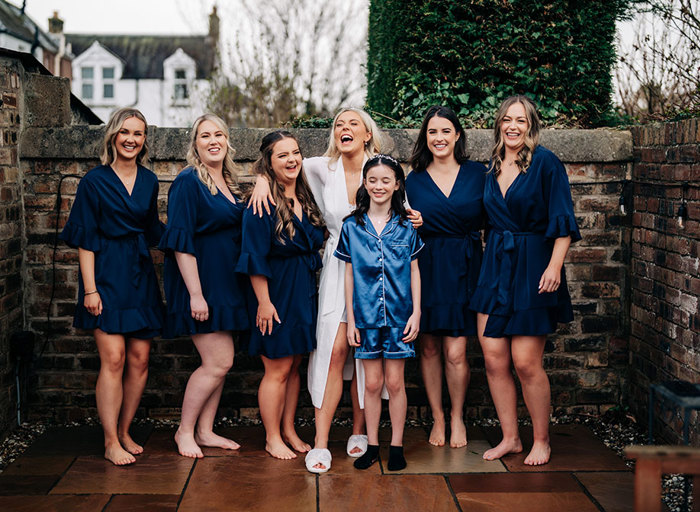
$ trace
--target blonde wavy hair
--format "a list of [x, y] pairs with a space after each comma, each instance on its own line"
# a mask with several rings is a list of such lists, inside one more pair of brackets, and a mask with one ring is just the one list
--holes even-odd
[[[260, 148], [261, 156], [253, 163], [252, 173], [266, 177], [270, 185], [273, 198], [276, 204], [277, 221], [275, 227], [275, 235], [280, 242], [285, 243], [282, 237], [283, 230], [293, 240], [295, 229], [293, 222], [294, 211], [284, 193], [284, 187], [278, 182], [271, 163], [272, 156], [276, 143], [289, 137], [298, 143], [297, 139], [289, 132], [284, 130], [277, 130], [264, 136]], [[296, 180], [295, 192], [296, 196], [307, 215], [312, 225], [323, 228], [324, 222], [320, 211], [314, 200], [313, 195], [306, 179], [302, 168]]]
[[186, 157], [187, 163], [195, 169], [199, 178], [205, 185], [213, 196], [219, 193], [219, 191], [198, 153], [196, 146], [196, 141], [200, 125], [205, 121], [209, 121], [213, 123], [225, 134], [227, 150], [223, 163], [222, 174], [227, 186], [233, 195], [241, 198], [241, 192], [239, 187], [237, 178], [238, 174], [238, 168], [234, 162], [235, 150], [231, 145], [229, 137], [229, 129], [225, 122], [219, 117], [210, 113], [199, 116], [194, 122], [190, 134], [190, 138], [189, 145]]
[[121, 108], [113, 113], [106, 126], [106, 130], [100, 155], [101, 164], [106, 165], [113, 166], [117, 159], [117, 152], [115, 140], [124, 122], [129, 118], [134, 117], [140, 120], [144, 123], [144, 143], [137, 157], [137, 163], [144, 166], [148, 160], [148, 153], [147, 124], [145, 117], [139, 110], [132, 108]]
[[357, 114], [363, 122], [367, 131], [372, 135], [365, 145], [364, 153], [367, 159], [371, 158], [375, 155], [380, 153], [383, 140], [383, 136], [377, 125], [368, 113], [361, 109], [350, 107], [342, 107], [336, 114], [333, 120], [330, 133], [328, 146], [326, 151], [323, 156], [329, 157], [331, 163], [337, 162], [341, 154], [335, 142], [335, 126], [340, 116], [344, 113], [349, 111]]
[[539, 137], [541, 126], [541, 122], [537, 112], [537, 106], [531, 99], [523, 95], [515, 95], [505, 99], [502, 103], [497, 112], [494, 127], [494, 146], [492, 152], [489, 172], [493, 172], [495, 176], [499, 176], [505, 153], [505, 145], [501, 131], [502, 124], [508, 110], [513, 104], [518, 103], [523, 105], [528, 123], [528, 130], [524, 139], [524, 145], [518, 153], [516, 163], [521, 173], [526, 173], [532, 160], [532, 155], [539, 142]]

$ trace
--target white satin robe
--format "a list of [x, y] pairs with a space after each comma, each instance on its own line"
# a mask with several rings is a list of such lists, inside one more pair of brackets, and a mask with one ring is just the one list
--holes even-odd
[[[320, 209], [330, 235], [326, 243], [323, 256], [323, 267], [320, 274], [318, 315], [316, 332], [317, 348], [310, 355], [308, 370], [308, 387], [314, 407], [321, 408], [325, 391], [334, 341], [341, 322], [346, 322], [344, 287], [345, 262], [333, 256], [337, 245], [344, 218], [351, 213], [353, 206], [349, 204], [342, 159], [332, 163], [329, 157], [304, 158], [303, 168], [316, 202]], [[365, 383], [363, 367], [360, 360], [354, 360], [351, 350], [342, 375], [345, 380], [351, 380], [354, 363], [356, 375], [360, 407], [364, 409], [364, 393]], [[384, 399], [389, 397], [384, 390]]]

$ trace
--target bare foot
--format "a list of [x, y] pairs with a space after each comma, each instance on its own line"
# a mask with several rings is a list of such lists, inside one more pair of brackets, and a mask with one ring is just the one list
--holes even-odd
[[196, 433], [194, 438], [197, 444], [200, 446], [219, 448], [230, 450], [236, 450], [240, 449], [240, 445], [232, 440], [218, 435], [212, 432], [206, 433]]
[[434, 423], [430, 433], [429, 439], [429, 443], [434, 446], [440, 447], [445, 445], [445, 424], [444, 419], [434, 419]]
[[451, 427], [450, 446], [453, 448], [459, 448], [467, 446], [467, 432], [466, 427], [462, 418], [453, 419], [451, 421]]
[[522, 444], [520, 439], [506, 441], [504, 438], [497, 446], [486, 451], [483, 455], [483, 459], [488, 460], [495, 460], [500, 458], [508, 454], [513, 453], [518, 453], [522, 452]]
[[292, 431], [291, 434], [283, 433], [282, 436], [284, 441], [288, 444], [296, 451], [301, 453], [305, 453], [311, 451], [311, 446], [299, 438], [295, 431]]
[[136, 443], [131, 437], [128, 433], [119, 435], [119, 439], [120, 443], [125, 450], [133, 455], [137, 455], [143, 453], [143, 447]]
[[120, 466], [131, 464], [136, 461], [135, 457], [124, 449], [119, 443], [114, 443], [105, 447], [105, 451], [104, 458], [108, 460], [114, 464]]
[[542, 465], [548, 463], [550, 458], [551, 450], [550, 446], [548, 442], [540, 441], [535, 441], [532, 448], [530, 452], [524, 461], [524, 464], [534, 466], [538, 465]]
[[200, 448], [195, 441], [193, 434], [188, 434], [182, 433], [179, 429], [175, 434], [174, 438], [177, 445], [179, 454], [186, 457], [195, 458], [203, 458], [204, 456]]
[[284, 460], [288, 460], [296, 458], [296, 454], [285, 445], [283, 441], [280, 439], [276, 441], [266, 441], [265, 449], [272, 457]]

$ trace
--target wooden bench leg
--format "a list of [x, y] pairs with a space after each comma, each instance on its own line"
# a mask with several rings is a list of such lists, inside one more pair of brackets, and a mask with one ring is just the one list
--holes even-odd
[[659, 460], [654, 460], [639, 458], [636, 463], [635, 470], [635, 487], [634, 508], [635, 512], [661, 512], [661, 466]]
[[[700, 473], [693, 475], [693, 490], [692, 494], [693, 498], [693, 505], [692, 512], [700, 512]], [[688, 476], [685, 477], [688, 478]]]

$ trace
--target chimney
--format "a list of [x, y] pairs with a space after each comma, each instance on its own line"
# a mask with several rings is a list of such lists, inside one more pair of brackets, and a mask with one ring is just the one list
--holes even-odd
[[219, 25], [220, 21], [217, 12], [217, 8], [215, 4], [209, 17], [209, 32], [208, 36], [212, 41], [215, 47], [219, 39]]
[[52, 34], [61, 34], [63, 31], [63, 27], [64, 21], [58, 17], [58, 11], [53, 11], [53, 17], [48, 19], [49, 27], [49, 32]]

